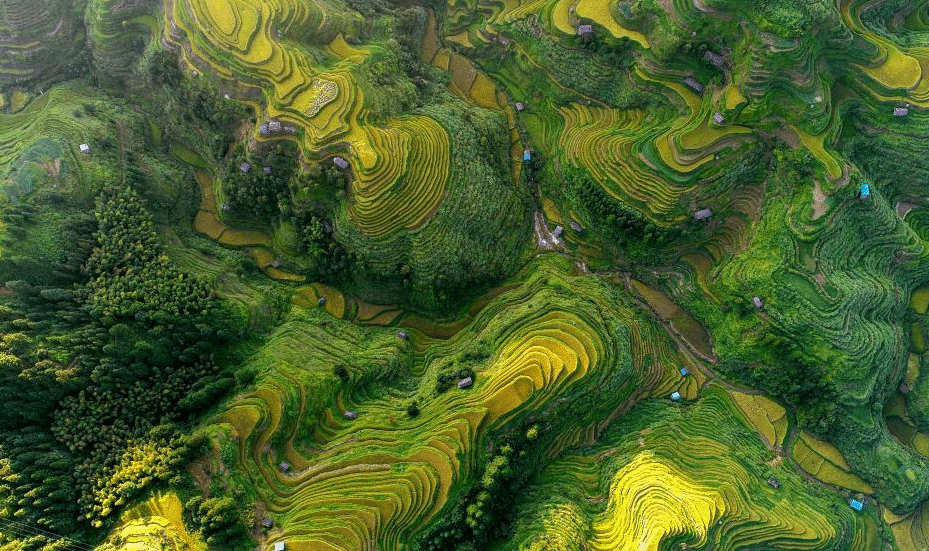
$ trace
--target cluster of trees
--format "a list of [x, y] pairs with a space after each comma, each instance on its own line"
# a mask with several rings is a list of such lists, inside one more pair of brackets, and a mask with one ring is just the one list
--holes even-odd
[[698, 235], [699, 225], [690, 220], [682, 224], [665, 228], [656, 225], [636, 211], [623, 205], [611, 196], [583, 170], [575, 167], [565, 167], [563, 173], [566, 184], [565, 193], [575, 211], [581, 213], [586, 220], [588, 229], [601, 235], [613, 243], [627, 256], [633, 259], [649, 262], [660, 262], [659, 249], [681, 241], [694, 238]]
[[225, 100], [220, 90], [206, 79], [186, 79], [180, 69], [177, 57], [174, 53], [158, 49], [148, 49], [138, 64], [139, 81], [145, 88], [145, 99], [153, 103], [147, 111], [163, 128], [166, 136], [178, 136], [189, 142], [202, 143], [215, 160], [224, 157], [233, 141], [236, 126], [251, 115], [249, 108], [239, 102]]
[[718, 366], [726, 375], [742, 381], [755, 388], [760, 388], [788, 403], [797, 407], [798, 416], [801, 423], [823, 437], [829, 437], [834, 429], [838, 409], [836, 388], [828, 381], [828, 372], [822, 361], [809, 355], [801, 341], [777, 328], [770, 328], [741, 354], [723, 359]]
[[413, 549], [417, 551], [449, 550], [460, 551], [472, 551], [486, 548], [489, 543], [507, 537], [510, 533], [515, 501], [520, 492], [542, 465], [540, 454], [533, 452], [539, 436], [539, 425], [529, 424], [511, 434], [502, 436], [485, 459], [483, 472], [478, 480], [462, 491], [450, 512], [427, 533], [414, 543]]
[[[272, 221], [291, 210], [291, 185], [297, 170], [296, 160], [298, 153], [294, 144], [288, 141], [279, 141], [268, 147], [266, 152], [260, 156], [249, 155], [240, 150], [223, 168], [223, 187], [229, 206], [234, 213], [245, 213], [263, 221]], [[246, 171], [241, 170], [242, 163], [248, 163], [251, 168]]]
[[249, 540], [245, 525], [254, 524], [253, 519], [245, 518], [246, 514], [235, 499], [230, 496], [204, 498], [197, 494], [184, 504], [184, 519], [187, 526], [200, 532], [207, 544], [215, 548], [232, 549]]
[[[48, 278], [6, 283], [12, 293], [0, 308], [0, 395], [5, 407], [0, 410], [0, 518], [93, 541], [91, 528], [99, 527], [148, 486], [169, 480], [179, 467], [201, 451], [203, 441], [180, 437], [179, 424], [212, 404], [235, 384], [233, 377], [219, 368], [214, 352], [244, 331], [244, 321], [213, 297], [206, 282], [182, 273], [167, 260], [149, 215], [135, 192], [126, 188], [100, 197], [93, 220], [75, 224], [74, 232], [89, 231], [76, 240], [82, 263], [70, 258], [59, 268], [61, 285], [48, 285]], [[34, 537], [34, 549], [49, 543]]]

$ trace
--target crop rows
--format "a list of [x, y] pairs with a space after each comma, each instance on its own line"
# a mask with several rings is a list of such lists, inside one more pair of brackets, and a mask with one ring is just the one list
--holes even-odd
[[400, 119], [386, 128], [366, 127], [368, 151], [356, 150], [360, 166], [356, 166], [356, 177], [352, 182], [352, 200], [349, 206], [349, 218], [363, 232], [372, 237], [379, 237], [400, 229], [415, 229], [429, 219], [442, 200], [449, 175], [449, 139], [446, 131], [431, 117], [417, 116]]

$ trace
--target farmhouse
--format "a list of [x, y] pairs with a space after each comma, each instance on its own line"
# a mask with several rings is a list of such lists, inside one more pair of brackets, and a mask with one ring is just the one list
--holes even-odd
[[285, 542], [283, 541], [279, 541], [274, 544], [274, 551], [284, 551], [285, 549]]
[[317, 302], [319, 306], [324, 306], [326, 303], [326, 298], [324, 297], [320, 297]]
[[715, 112], [713, 116], [713, 122], [717, 124], [722, 124], [725, 120], [722, 114], [718, 112]]
[[706, 51], [703, 57], [705, 61], [719, 68], [723, 68], [725, 65], [725, 59], [721, 56], [711, 51]]
[[471, 387], [473, 384], [473, 380], [470, 376], [465, 378], [458, 381], [457, 385], [459, 389], [465, 389]]
[[904, 107], [897, 107], [893, 109], [893, 115], [899, 117], [904, 117], [908, 115], [908, 108]]
[[588, 24], [582, 24], [577, 27], [577, 35], [584, 36], [589, 35], [593, 33], [593, 29], [592, 25]]
[[287, 462], [281, 462], [279, 465], [279, 470], [286, 473], [290, 468], [290, 464]]
[[356, 411], [352, 411], [351, 410], [343, 412], [343, 417], [348, 420], [353, 420], [357, 419], [358, 415]]
[[250, 171], [251, 167], [250, 163], [246, 162], [244, 162], [239, 166], [240, 170], [244, 173], [248, 173]]
[[262, 526], [269, 529], [273, 527], [275, 525], [274, 524], [273, 520], [269, 517], [265, 517], [261, 522]]
[[407, 332], [401, 330], [396, 333], [397, 337], [402, 340], [408, 340], [409, 336]]
[[670, 397], [672, 401], [679, 401], [681, 398], [681, 394], [678, 392], [676, 391], [672, 393]]
[[698, 94], [703, 93], [704, 87], [701, 83], [694, 78], [689, 76], [684, 79], [684, 84], [691, 88]]
[[752, 297], [752, 301], [755, 307], [759, 309], [763, 307], [763, 302], [761, 298], [757, 296]]
[[685, 367], [681, 367], [679, 370], [679, 371], [682, 376], [686, 376], [690, 373], [689, 372]]
[[80, 153], [87, 154], [90, 152], [90, 148], [88, 144], [84, 143], [79, 145]]
[[861, 186], [860, 191], [860, 198], [862, 199], [866, 199], [869, 197], [870, 193], [869, 185], [867, 183], [863, 183]]
[[697, 220], [703, 220], [712, 217], [712, 210], [708, 208], [705, 208], [694, 212], [693, 217]]
[[269, 131], [274, 132], [280, 132], [282, 128], [282, 126], [281, 122], [276, 120], [271, 120], [268, 124]]
[[584, 231], [584, 227], [580, 224], [577, 222], [572, 220], [569, 224], [570, 226], [574, 231], [579, 233]]
[[559, 225], [554, 229], [553, 234], [555, 238], [560, 238], [563, 232], [563, 227]]
[[864, 503], [863, 502], [853, 498], [849, 500], [849, 504], [851, 507], [857, 511], [861, 511], [864, 507]]
[[525, 108], [525, 106], [523, 102], [519, 102], [519, 101], [515, 103], [515, 107], [517, 111], [523, 111]]
[[259, 127], [259, 134], [262, 136], [269, 136], [270, 134], [268, 123], [262, 123]]
[[531, 158], [531, 152], [529, 149], [525, 149], [527, 150], [524, 150], [523, 159], [525, 161], [529, 161]]
[[334, 157], [333, 162], [335, 165], [341, 169], [346, 169], [349, 165], [349, 164], [346, 160], [341, 157], [337, 156], [338, 157]]
[[265, 167], [263, 167], [263, 173], [266, 174], [266, 175], [271, 173], [271, 167], [267, 166]]
[[777, 480], [773, 478], [768, 478], [768, 483], [772, 488], [777, 489], [778, 489], [780, 484]]

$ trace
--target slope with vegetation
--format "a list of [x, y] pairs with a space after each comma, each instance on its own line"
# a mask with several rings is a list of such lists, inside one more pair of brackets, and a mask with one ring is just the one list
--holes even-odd
[[918, 551], [929, 541], [929, 358], [929, 240], [924, 137], [929, 134], [929, 2], [888, 0], [412, 0], [59, 0], [38, 3], [9, 0], [0, 7], [0, 403], [0, 549], [258, 549], [379, 550], [781, 549]]

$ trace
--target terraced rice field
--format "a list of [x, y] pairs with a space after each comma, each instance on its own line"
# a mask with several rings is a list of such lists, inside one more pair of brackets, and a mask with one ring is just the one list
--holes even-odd
[[[414, 230], [427, 221], [441, 202], [449, 175], [450, 146], [447, 133], [436, 121], [424, 116], [411, 116], [394, 119], [384, 127], [366, 123], [367, 111], [363, 92], [350, 73], [353, 66], [364, 62], [372, 50], [348, 45], [340, 29], [345, 26], [337, 19], [331, 20], [316, 4], [266, 0], [223, 0], [216, 4], [194, 0], [178, 0], [166, 12], [166, 38], [182, 50], [190, 63], [196, 66], [206, 65], [222, 77], [259, 87], [268, 95], [263, 108], [269, 116], [300, 128], [305, 157], [316, 158], [334, 144], [347, 149], [345, 153], [353, 167], [352, 197], [348, 216], [366, 236], [377, 238], [402, 230]], [[326, 41], [325, 50], [338, 59], [330, 71], [311, 61], [310, 53], [282, 42], [284, 29], [288, 32], [303, 32]], [[248, 244], [240, 240], [233, 245]]]
[[857, 476], [851, 473], [851, 469], [839, 450], [827, 443], [817, 440], [803, 430], [793, 447], [792, 456], [805, 471], [825, 482], [867, 494], [873, 493], [873, 488]]
[[[827, 503], [842, 503], [837, 497], [821, 501], [806, 492], [804, 480], [779, 464], [754, 463], [760, 443], [750, 428], [720, 430], [717, 424], [732, 414], [734, 405], [719, 388], [710, 387], [700, 402], [688, 410], [648, 407], [623, 428], [606, 434], [602, 443], [565, 456], [546, 470], [544, 482], [522, 499], [521, 520], [516, 529], [520, 550], [536, 549], [543, 541], [571, 542], [575, 547], [602, 550], [658, 550], [682, 544], [692, 547], [709, 545], [724, 549], [762, 547], [802, 549], [840, 548], [866, 550], [877, 541], [875, 524]], [[765, 479], [774, 474], [781, 483], [778, 489], [770, 488]]]
[[643, 125], [647, 116], [644, 112], [611, 110], [573, 105], [558, 110], [564, 121], [563, 129], [558, 140], [558, 146], [563, 149], [566, 161], [585, 168], [616, 198], [639, 205], [651, 215], [660, 217], [669, 213], [680, 198], [689, 190], [689, 186], [676, 184], [667, 180], [649, 168], [642, 151], [649, 139], [657, 139], [659, 131], [650, 130]]
[[205, 551], [208, 547], [199, 535], [188, 531], [182, 518], [182, 504], [176, 493], [158, 494], [141, 503], [124, 513], [111, 537], [111, 541], [121, 551], [150, 551], [154, 549], [172, 549], [194, 551]]
[[[447, 502], [450, 493], [474, 465], [477, 441], [504, 422], [544, 406], [558, 396], [594, 385], [608, 377], [631, 373], [617, 349], [629, 346], [604, 328], [618, 321], [611, 314], [607, 322], [586, 298], [569, 309], [557, 306], [565, 299], [536, 281], [491, 301], [472, 322], [470, 330], [494, 345], [494, 354], [479, 371], [474, 388], [426, 398], [416, 419], [405, 419], [396, 392], [377, 391], [360, 380], [376, 381], [402, 367], [398, 364], [409, 344], [390, 333], [363, 330], [341, 323], [324, 328], [310, 322], [312, 313], [300, 314], [279, 330], [254, 362], [263, 368], [256, 390], [233, 401], [213, 422], [228, 428], [239, 447], [239, 462], [260, 489], [261, 496], [281, 525], [289, 546], [317, 549], [348, 549], [376, 545], [385, 549], [397, 549], [423, 521], [433, 518]], [[433, 363], [469, 344], [471, 338], [463, 334], [416, 353], [416, 362]], [[349, 360], [352, 386], [336, 393], [334, 402], [318, 401], [324, 388], [332, 389], [331, 362]], [[316, 286], [312, 296], [325, 295], [332, 314], [345, 312], [332, 289]], [[284, 459], [294, 466], [289, 473], [280, 473], [275, 465]], [[341, 410], [358, 411], [357, 421], [342, 420]], [[317, 421], [301, 427], [296, 421], [307, 416]]]
[[366, 128], [364, 140], [352, 143], [354, 156], [358, 161], [355, 171], [357, 177], [352, 183], [352, 195], [348, 210], [350, 219], [366, 234], [372, 237], [380, 237], [400, 229], [412, 230], [418, 228], [428, 220], [441, 203], [449, 176], [449, 157], [450, 147], [447, 132], [432, 118], [423, 116], [399, 120], [386, 128]]

